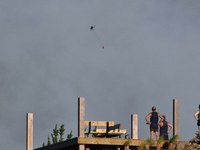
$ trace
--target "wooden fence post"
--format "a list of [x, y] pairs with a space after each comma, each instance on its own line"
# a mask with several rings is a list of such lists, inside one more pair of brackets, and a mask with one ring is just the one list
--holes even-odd
[[173, 131], [173, 136], [178, 134], [180, 138], [179, 131], [179, 99], [173, 99], [173, 128], [174, 126]]
[[27, 113], [27, 126], [26, 131], [27, 129], [27, 134], [26, 137], [27, 135], [26, 140], [26, 150], [33, 150], [33, 114], [31, 113]]
[[[85, 133], [84, 135], [84, 128], [85, 114], [85, 98], [81, 97], [79, 97], [78, 100], [78, 137], [84, 137]], [[85, 145], [79, 145], [79, 150], [85, 150]]]
[[138, 118], [137, 114], [132, 114], [131, 117], [131, 139], [138, 139]]

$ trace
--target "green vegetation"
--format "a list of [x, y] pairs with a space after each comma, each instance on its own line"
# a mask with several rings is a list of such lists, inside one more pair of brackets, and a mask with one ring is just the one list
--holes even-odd
[[72, 132], [71, 130], [70, 134], [67, 135], [67, 140], [71, 139], [73, 135], [72, 136]]
[[[94, 133], [93, 132], [92, 137], [97, 137], [98, 135], [98, 133]], [[93, 131], [95, 132], [97, 128], [97, 126], [95, 126], [95, 129]], [[85, 134], [84, 132], [84, 136], [87, 137], [88, 135], [89, 134]], [[85, 127], [84, 131], [88, 130], [86, 129]]]
[[60, 137], [60, 141], [59, 139], [60, 142], [63, 141], [63, 137], [65, 129], [64, 130], [64, 125], [63, 123], [60, 127], [59, 131]]
[[146, 141], [146, 145], [150, 145], [149, 146], [153, 144], [153, 140], [151, 139], [147, 139]]
[[[92, 134], [92, 137], [97, 137], [98, 135], [99, 134], [96, 133]], [[95, 132], [97, 128], [97, 126], [95, 126], [95, 129], [93, 131]]]
[[51, 142], [48, 134], [48, 140], [47, 145], [51, 145]]
[[177, 134], [175, 135], [171, 138], [170, 137], [169, 143], [174, 143], [179, 139], [179, 135]]
[[57, 127], [57, 123], [55, 126], [55, 129], [53, 129], [53, 134], [51, 134], [52, 139], [53, 143], [54, 144], [58, 142], [58, 138], [57, 138], [59, 130], [58, 132]]
[[[59, 134], [60, 136], [59, 142], [63, 141], [65, 139], [63, 137], [65, 129], [64, 128], [64, 124], [61, 125], [58, 131], [57, 126], [57, 125], [56, 123], [54, 130], [53, 128], [53, 133], [51, 133], [51, 136], [53, 144], [58, 143], [58, 138]], [[72, 132], [71, 130], [70, 134], [67, 135], [67, 139], [65, 140], [67, 140], [71, 139], [73, 135], [72, 136]], [[47, 145], [51, 145], [51, 143], [49, 135], [48, 134], [48, 138]], [[45, 142], [43, 142], [43, 148], [45, 146]]]
[[147, 142], [143, 142], [143, 143], [139, 145], [138, 149], [140, 150], [144, 150], [146, 145], [145, 143]]
[[125, 146], [129, 146], [130, 144], [130, 140], [129, 140], [125, 142], [124, 145]]
[[138, 148], [140, 150], [145, 150], [147, 146], [151, 146], [153, 144], [153, 140], [151, 139], [147, 139], [146, 141], [141, 144]]
[[199, 131], [196, 131], [195, 135], [197, 135], [194, 137], [200, 139], [199, 135]]
[[157, 140], [157, 144], [161, 144], [164, 139], [164, 137], [162, 136]]
[[170, 137], [168, 148], [170, 150], [174, 149], [173, 148], [173, 143], [174, 143], [179, 139], [179, 135], [177, 134], [175, 135], [171, 138]]
[[159, 150], [161, 150], [161, 143], [163, 142], [164, 138], [164, 136], [160, 136], [158, 140], [157, 141], [156, 149]]
[[86, 127], [84, 130], [84, 135], [86, 138], [85, 130], [86, 132]]

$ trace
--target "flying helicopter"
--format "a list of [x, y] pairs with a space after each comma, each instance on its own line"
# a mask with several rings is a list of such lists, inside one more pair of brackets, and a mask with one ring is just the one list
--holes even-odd
[[95, 32], [94, 29], [96, 25], [94, 25], [90, 27], [90, 31], [94, 31], [93, 32], [99, 41], [102, 46], [102, 49], [104, 49], [104, 47], [101, 41]]
[[95, 26], [96, 25], [92, 26], [91, 25], [90, 30], [94, 30]]

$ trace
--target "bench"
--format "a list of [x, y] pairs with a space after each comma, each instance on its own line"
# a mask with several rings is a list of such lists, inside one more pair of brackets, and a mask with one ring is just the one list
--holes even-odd
[[[91, 134], [94, 134], [92, 135], [96, 134], [98, 138], [99, 137], [114, 137], [119, 136], [120, 138], [122, 134], [126, 134], [126, 130], [124, 129], [119, 129], [121, 128], [121, 124], [118, 124], [114, 125], [114, 121], [85, 121], [84, 124], [85, 126], [89, 126], [88, 131], [85, 131], [85, 133], [88, 137], [90, 133]], [[96, 127], [98, 126], [103, 126], [107, 128], [105, 129], [97, 129]], [[95, 125], [95, 130], [91, 131], [91, 127]]]

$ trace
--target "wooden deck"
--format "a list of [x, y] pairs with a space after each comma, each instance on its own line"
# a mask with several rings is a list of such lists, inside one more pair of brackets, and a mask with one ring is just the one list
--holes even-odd
[[[78, 137], [78, 144], [97, 145], [110, 145], [123, 146], [125, 142], [130, 141], [129, 147], [130, 146], [138, 146], [144, 142], [145, 141], [147, 140], [131, 139], [115, 138], [101, 138], [85, 137]], [[156, 140], [155, 143], [151, 146], [156, 146], [156, 142], [157, 142]]]
[[[147, 140], [145, 139], [133, 139], [115, 138], [108, 138], [84, 137], [78, 137], [65, 141], [61, 142], [47, 146], [39, 148], [34, 149], [37, 150], [78, 150], [78, 145], [85, 145], [85, 149], [88, 150], [89, 150], [95, 147], [102, 146], [106, 147], [110, 147], [110, 149], [111, 149], [118, 146], [121, 147], [123, 147], [125, 142], [130, 141], [129, 147], [136, 147], [140, 145], [141, 144]], [[157, 142], [155, 139], [152, 147], [155, 147]], [[166, 143], [168, 141], [164, 141], [162, 144]]]

